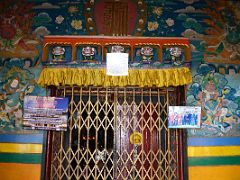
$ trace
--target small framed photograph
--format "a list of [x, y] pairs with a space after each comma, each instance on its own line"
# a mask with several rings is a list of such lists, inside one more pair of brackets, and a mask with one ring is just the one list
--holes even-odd
[[201, 107], [195, 106], [169, 106], [168, 115], [168, 128], [200, 128], [201, 112]]

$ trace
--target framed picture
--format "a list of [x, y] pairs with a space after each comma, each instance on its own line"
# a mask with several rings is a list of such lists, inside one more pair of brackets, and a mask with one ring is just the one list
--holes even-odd
[[200, 128], [201, 111], [201, 107], [195, 106], [169, 106], [168, 115], [168, 128]]

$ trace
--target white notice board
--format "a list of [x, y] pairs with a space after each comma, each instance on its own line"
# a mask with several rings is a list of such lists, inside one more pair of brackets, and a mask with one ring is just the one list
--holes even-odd
[[114, 76], [127, 76], [128, 74], [128, 58], [129, 54], [127, 53], [107, 53], [107, 75]]

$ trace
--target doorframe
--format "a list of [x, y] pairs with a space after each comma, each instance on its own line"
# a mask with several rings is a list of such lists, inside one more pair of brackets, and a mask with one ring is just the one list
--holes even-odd
[[[178, 171], [180, 180], [188, 180], [188, 166], [187, 145], [187, 140], [188, 136], [187, 133], [187, 129], [178, 129], [178, 134], [179, 132], [178, 139], [179, 144], [178, 147], [178, 158], [179, 156], [178, 163]], [[50, 180], [51, 174], [51, 169], [52, 149], [53, 131], [48, 130], [45, 134], [46, 140], [43, 147], [43, 153], [45, 157], [45, 161], [42, 166], [42, 171], [41, 177], [44, 177], [44, 180]], [[186, 85], [182, 85], [184, 86], [179, 86], [176, 88], [177, 100], [177, 104], [182, 105], [182, 106], [186, 105], [186, 94], [187, 90]], [[56, 96], [57, 87], [52, 85], [48, 87], [47, 86], [46, 90], [50, 90], [50, 96]]]
[[[51, 167], [52, 151], [52, 145], [53, 135], [53, 131], [49, 130], [47, 130], [46, 137], [46, 141], [45, 145], [46, 143], [45, 150], [45, 161], [44, 176], [43, 174], [44, 180], [50, 180], [51, 174]], [[46, 87], [46, 91], [50, 90], [50, 96], [56, 96], [56, 86], [48, 86], [50, 87]]]
[[[179, 132], [178, 141], [181, 142], [178, 147], [179, 149], [178, 148], [179, 158], [180, 156], [178, 163], [179, 161], [178, 167], [179, 165], [179, 176], [181, 180], [188, 180], [188, 168], [187, 143], [188, 134], [187, 133], [187, 129], [179, 129]], [[177, 89], [177, 102], [180, 106], [184, 106], [186, 105], [186, 101], [187, 87], [186, 85], [182, 86], [178, 86]]]

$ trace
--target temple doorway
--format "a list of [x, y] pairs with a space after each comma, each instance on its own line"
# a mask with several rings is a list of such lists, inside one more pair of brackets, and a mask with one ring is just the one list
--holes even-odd
[[167, 129], [167, 114], [169, 105], [175, 105], [180, 104], [180, 91], [181, 87], [171, 88], [149, 88], [127, 87], [122, 88], [118, 87], [111, 88], [95, 87], [76, 87], [65, 86], [61, 87], [57, 87], [54, 91], [57, 96], [69, 97], [69, 124], [67, 132], [51, 132], [51, 144], [49, 160], [50, 164], [50, 175], [49, 179], [65, 179], [102, 180], [106, 179], [113, 180], [130, 180], [137, 179], [141, 180], [178, 179], [183, 179], [183, 158], [184, 154], [182, 150], [183, 146], [183, 134], [181, 130], [171, 129]]

